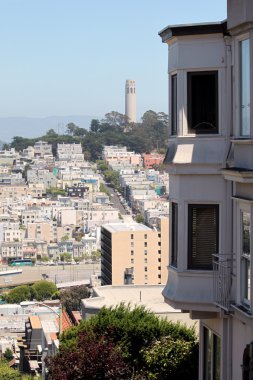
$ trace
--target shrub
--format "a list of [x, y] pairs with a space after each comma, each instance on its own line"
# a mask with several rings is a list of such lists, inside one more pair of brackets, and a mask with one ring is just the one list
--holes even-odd
[[31, 287], [34, 294], [34, 298], [38, 301], [42, 301], [46, 299], [51, 299], [52, 295], [57, 291], [57, 289], [56, 285], [52, 282], [44, 280], [42, 280], [37, 282]]
[[18, 286], [8, 292], [9, 293], [5, 295], [5, 297], [8, 303], [19, 303], [31, 299], [31, 291], [30, 287], [25, 285], [20, 285], [22, 286]]

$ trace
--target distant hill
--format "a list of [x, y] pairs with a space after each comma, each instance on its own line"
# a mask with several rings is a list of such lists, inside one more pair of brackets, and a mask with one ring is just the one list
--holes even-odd
[[17, 136], [26, 137], [30, 138], [37, 137], [44, 135], [50, 128], [54, 129], [57, 133], [61, 134], [65, 131], [65, 127], [68, 123], [73, 122], [78, 126], [82, 128], [89, 129], [91, 120], [94, 119], [99, 119], [101, 118], [96, 116], [78, 115], [71, 115], [69, 116], [51, 116], [44, 118], [20, 117], [0, 117], [0, 140], [8, 143], [12, 141], [13, 136]]

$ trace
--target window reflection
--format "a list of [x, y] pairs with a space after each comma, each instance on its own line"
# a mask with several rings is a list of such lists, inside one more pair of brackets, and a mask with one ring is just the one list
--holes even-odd
[[241, 91], [240, 95], [241, 129], [241, 136], [250, 136], [250, 59], [249, 55], [250, 51], [249, 44], [249, 38], [240, 42], [240, 75]]

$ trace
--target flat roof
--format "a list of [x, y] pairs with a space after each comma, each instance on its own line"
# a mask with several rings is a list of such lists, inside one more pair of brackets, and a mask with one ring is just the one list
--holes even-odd
[[104, 224], [103, 227], [107, 229], [110, 232], [122, 232], [141, 231], [150, 231], [151, 229], [151, 228], [146, 226], [146, 225], [138, 223], [107, 223], [109, 224]]
[[98, 312], [103, 307], [114, 307], [122, 303], [129, 304], [133, 307], [138, 306], [145, 306], [147, 310], [149, 310], [157, 315], [165, 317], [169, 320], [186, 324], [188, 326], [196, 326], [196, 321], [191, 320], [188, 313], [182, 313], [180, 309], [175, 309], [166, 303], [162, 294], [165, 285], [134, 285], [116, 286], [108, 285], [106, 286], [101, 286], [94, 288], [95, 297], [84, 299], [82, 301], [86, 314], [93, 314]]
[[41, 326], [40, 318], [37, 316], [30, 316], [30, 320], [31, 326], [33, 329], [39, 329], [43, 326]]

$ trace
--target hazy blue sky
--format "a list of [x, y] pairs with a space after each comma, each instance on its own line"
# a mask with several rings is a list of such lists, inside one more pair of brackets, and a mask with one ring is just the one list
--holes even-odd
[[1, 82], [0, 117], [15, 116], [44, 117], [52, 115], [89, 115], [101, 117], [106, 113], [113, 110], [124, 113], [124, 87], [126, 79], [136, 79], [138, 118], [148, 109], [167, 112], [167, 46], [161, 42], [158, 32], [168, 25], [183, 23], [214, 21], [220, 21], [226, 18], [226, 0], [178, 0], [174, 1], [170, 0], [0, 0], [0, 48]]

